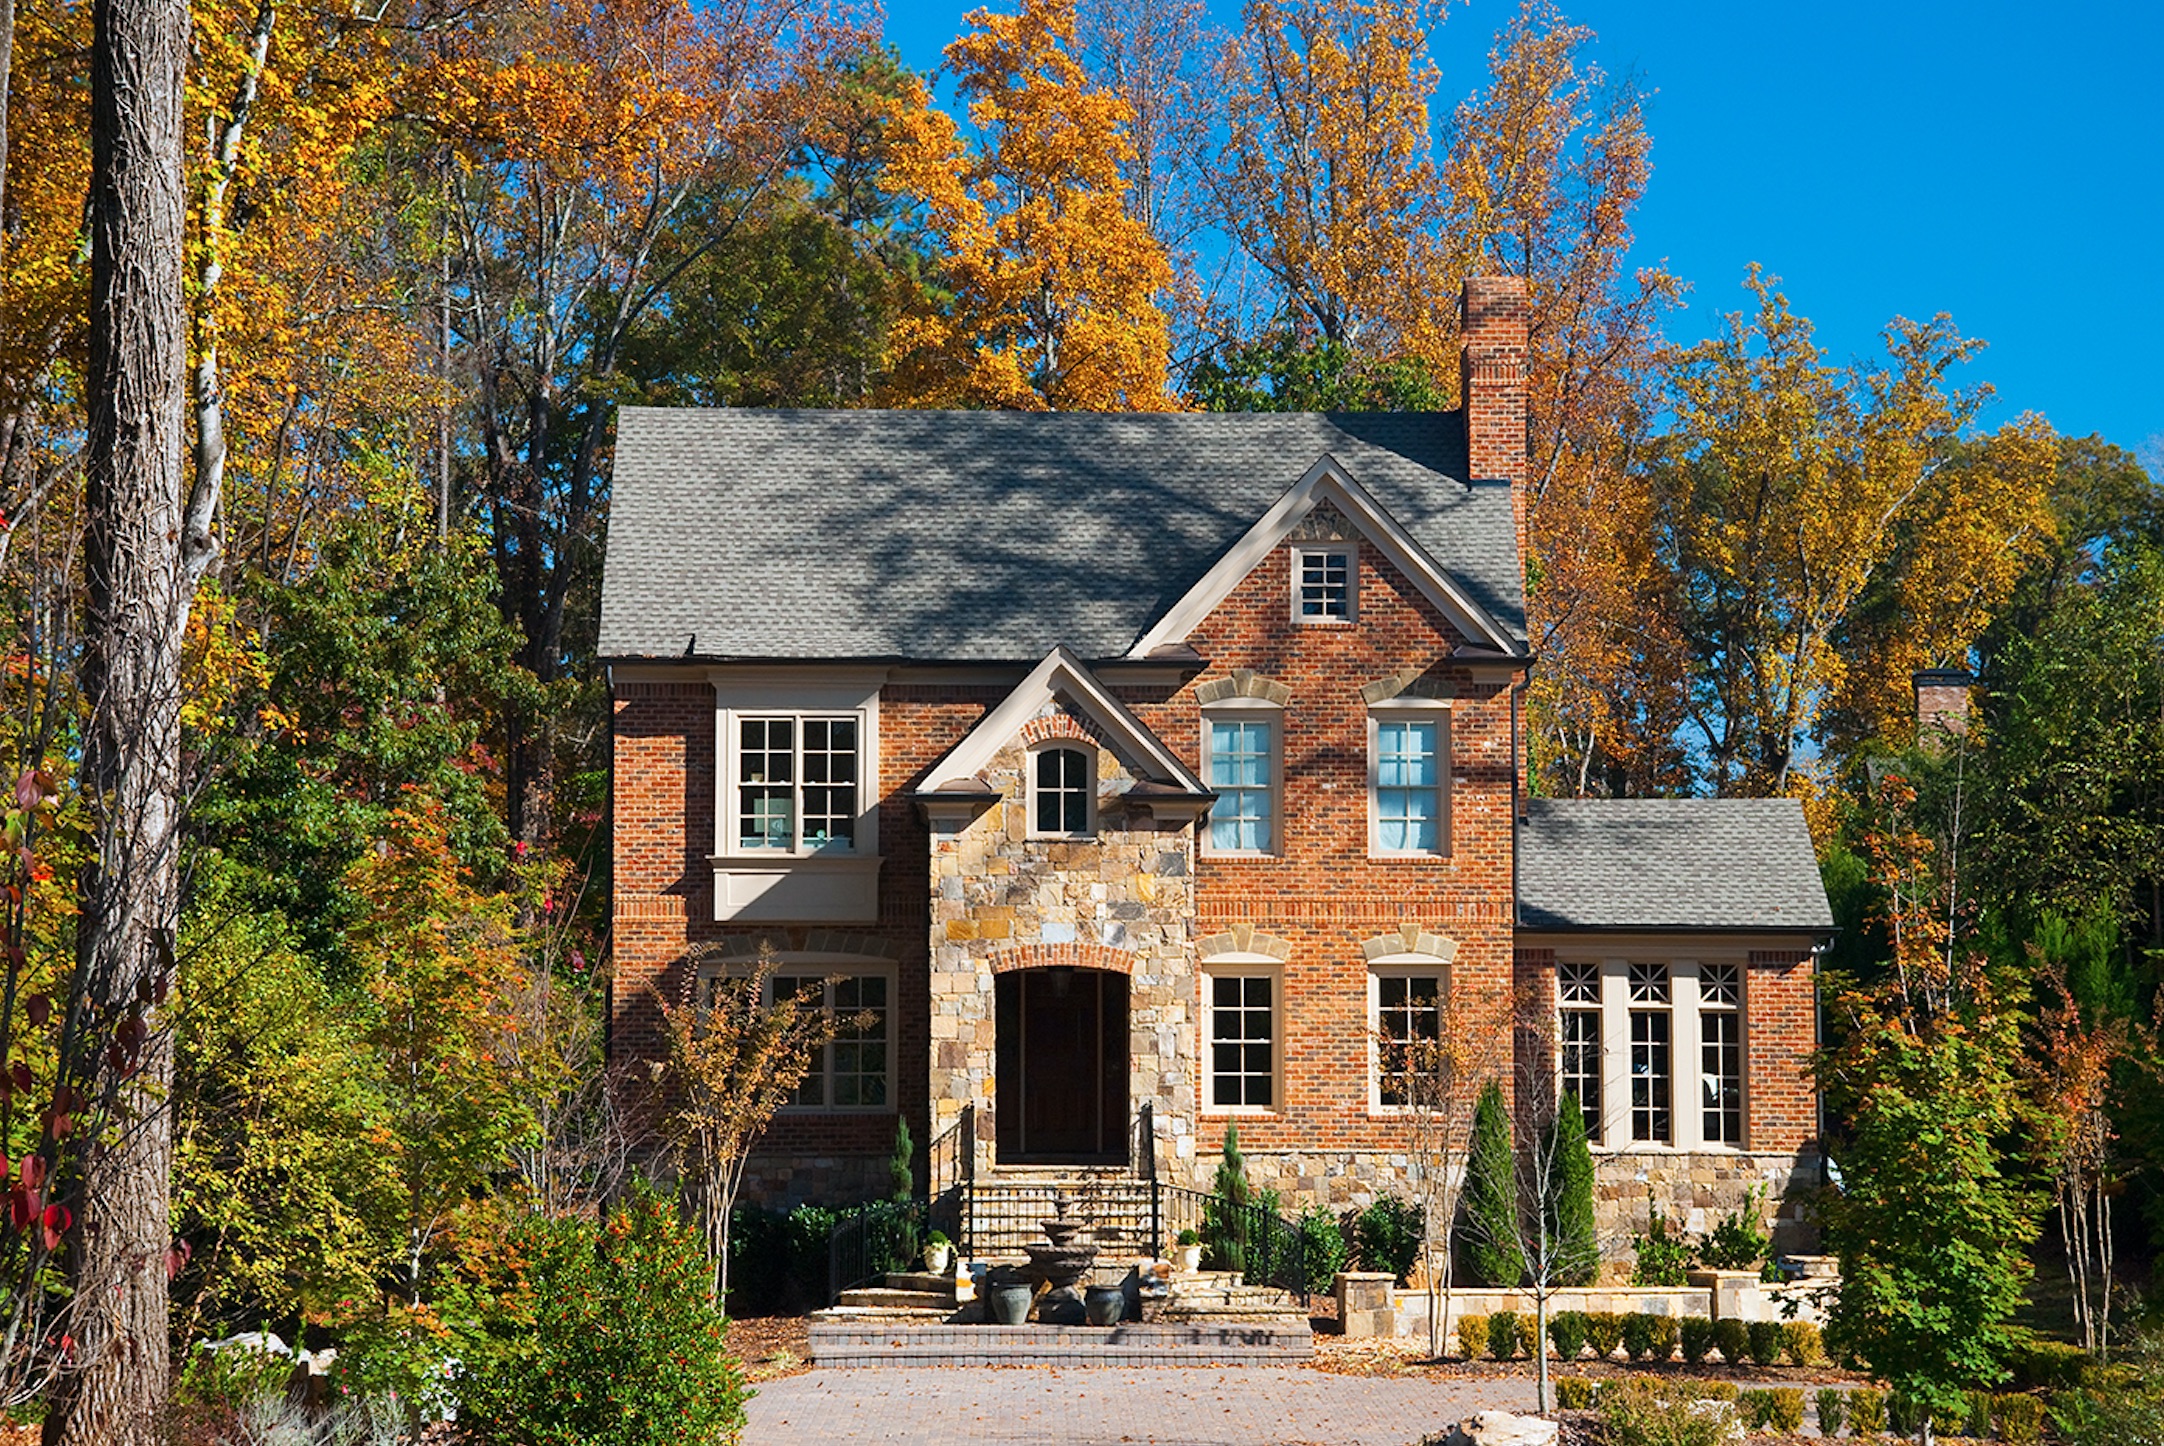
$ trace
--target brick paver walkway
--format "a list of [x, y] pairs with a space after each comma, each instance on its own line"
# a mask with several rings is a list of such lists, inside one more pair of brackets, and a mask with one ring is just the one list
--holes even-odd
[[1343, 1376], [1297, 1367], [1084, 1369], [1048, 1367], [827, 1369], [762, 1384], [750, 1406], [745, 1446], [843, 1446], [847, 1443], [1025, 1442], [1077, 1446], [1119, 1442], [1150, 1446], [1406, 1446], [1481, 1408], [1531, 1409], [1531, 1379], [1427, 1383], [1416, 1379]]

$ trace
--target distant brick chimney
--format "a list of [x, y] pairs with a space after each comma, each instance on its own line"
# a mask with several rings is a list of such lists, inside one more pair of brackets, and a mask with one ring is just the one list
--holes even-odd
[[1474, 276], [1463, 281], [1460, 381], [1469, 455], [1469, 482], [1506, 481], [1511, 485], [1517, 545], [1521, 568], [1526, 555], [1529, 504], [1527, 394], [1526, 376], [1529, 348], [1529, 307], [1524, 279], [1510, 276]]
[[1937, 748], [1949, 738], [1963, 737], [1967, 733], [1970, 692], [1975, 678], [1964, 669], [1926, 669], [1913, 673], [1918, 744], [1925, 748]]

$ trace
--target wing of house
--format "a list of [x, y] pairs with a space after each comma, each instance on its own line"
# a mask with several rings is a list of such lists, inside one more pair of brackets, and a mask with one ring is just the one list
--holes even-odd
[[[1802, 1061], [1814, 1042], [1811, 946], [1831, 928], [1799, 811], [1783, 803], [1554, 803], [1523, 798], [1518, 687], [1529, 669], [1522, 588], [1526, 311], [1515, 282], [1468, 284], [1464, 409], [1439, 415], [1168, 415], [625, 410], [620, 419], [600, 635], [614, 697], [616, 1046], [656, 1048], [651, 994], [769, 953], [878, 1025], [834, 1045], [765, 1139], [750, 1188], [771, 1198], [849, 1200], [877, 1192], [898, 1114], [979, 1175], [1148, 1171], [1200, 1185], [1234, 1120], [1258, 1182], [1340, 1204], [1393, 1188], [1405, 1153], [1407, 1085], [1382, 1041], [1451, 1027], [1493, 1045], [1492, 1069], [1509, 1082], [1562, 1077], [1589, 1114], [1615, 1214], [1635, 1207], [1649, 1182], [1686, 1214], [1806, 1169], [1815, 1121]], [[1553, 1031], [1524, 1028], [1528, 997]]]

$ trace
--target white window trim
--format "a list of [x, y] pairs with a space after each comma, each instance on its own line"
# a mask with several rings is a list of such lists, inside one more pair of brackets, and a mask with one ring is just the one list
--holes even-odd
[[[1032, 839], [1071, 840], [1094, 839], [1098, 833], [1098, 812], [1099, 758], [1096, 746], [1076, 739], [1062, 737], [1043, 740], [1029, 746], [1024, 755], [1023, 801], [1025, 806], [1027, 837]], [[1084, 760], [1085, 827], [1079, 831], [1043, 830], [1038, 827], [1039, 786], [1037, 776], [1038, 759], [1041, 755], [1056, 751], [1078, 753]]]
[[[1201, 997], [1199, 1014], [1200, 1030], [1200, 1114], [1209, 1117], [1275, 1117], [1285, 1112], [1284, 1051], [1287, 1011], [1284, 989], [1285, 963], [1274, 956], [1231, 952], [1200, 961], [1198, 971]], [[1272, 981], [1271, 1050], [1271, 1106], [1214, 1104], [1214, 981], [1219, 977], [1269, 977]]]
[[[1611, 1143], [1592, 1147], [1617, 1154], [1749, 1153], [1751, 1128], [1749, 1110], [1751, 1083], [1750, 973], [1746, 957], [1721, 952], [1705, 960], [1653, 954], [1606, 958], [1600, 961], [1603, 1062], [1602, 1138]], [[1705, 961], [1736, 966], [1741, 985], [1741, 1002], [1734, 1009], [1740, 1020], [1742, 1140], [1733, 1142], [1704, 1139], [1702, 1045], [1700, 1020], [1699, 971]], [[1635, 1010], [1661, 1007], [1634, 1004], [1630, 998], [1629, 969], [1632, 963], [1665, 963], [1669, 966], [1670, 1062], [1670, 1141], [1635, 1141], [1632, 1128], [1630, 1056], [1630, 1015]], [[1568, 962], [1593, 962], [1579, 957]]]
[[[1449, 857], [1452, 851], [1452, 798], [1453, 788], [1451, 708], [1446, 700], [1424, 699], [1390, 699], [1369, 705], [1367, 732], [1367, 809], [1370, 858], [1423, 860]], [[1437, 848], [1433, 850], [1407, 849], [1386, 849], [1381, 845], [1379, 807], [1379, 725], [1384, 721], [1433, 721], [1437, 728], [1437, 759], [1440, 776], [1437, 785]]]
[[[1295, 625], [1315, 627], [1344, 627], [1357, 623], [1360, 611], [1359, 604], [1361, 578], [1358, 542], [1345, 541], [1319, 544], [1297, 544], [1288, 549], [1289, 611], [1291, 620]], [[1343, 618], [1303, 614], [1301, 593], [1304, 558], [1312, 555], [1343, 555], [1346, 560], [1346, 614]]]
[[[821, 685], [757, 684], [733, 687], [716, 679], [717, 754], [715, 860], [767, 866], [808, 859], [878, 859], [879, 795], [878, 685]], [[739, 839], [738, 796], [741, 747], [739, 722], [745, 718], [797, 718], [796, 745], [801, 751], [803, 719], [850, 717], [856, 721], [858, 740], [858, 797], [853, 841], [847, 847], [833, 844], [788, 850], [744, 848]]]
[[[1690, 966], [1688, 991], [1691, 997], [1692, 1103], [1691, 1129], [1704, 1150], [1746, 1150], [1749, 1139], [1749, 969], [1745, 961], [1723, 959], [1694, 962]], [[1704, 1139], [1704, 1071], [1703, 1017], [1708, 1012], [1734, 1015], [1738, 1022], [1738, 1102], [1740, 1141], [1710, 1141]], [[1707, 1004], [1700, 982], [1702, 969], [1710, 962], [1734, 967], [1738, 980], [1736, 1005]]]
[[[787, 953], [774, 955], [775, 975], [800, 975], [880, 977], [887, 982], [885, 1104], [877, 1106], [804, 1105], [791, 1102], [780, 1106], [780, 1113], [803, 1116], [854, 1115], [892, 1115], [897, 1114], [899, 990], [898, 968], [893, 961], [871, 959], [860, 956]], [[831, 1095], [831, 1044], [822, 1047], [816, 1070], [827, 1073], [827, 1094]], [[740, 964], [701, 969], [702, 978], [742, 972], [746, 966]], [[771, 1003], [772, 974], [767, 983], [768, 999]], [[826, 997], [831, 1009], [831, 986]]]
[[[1612, 1097], [1610, 1088], [1608, 1058], [1611, 1037], [1605, 1001], [1597, 998], [1593, 1003], [1567, 1001], [1562, 995], [1561, 972], [1564, 967], [1587, 967], [1587, 960], [1559, 960], [1556, 967], [1557, 1026], [1556, 1076], [1560, 1085], [1564, 1072], [1562, 1066], [1565, 1043], [1561, 1017], [1568, 1014], [1591, 1014], [1595, 1019], [1599, 1034], [1599, 1053], [1596, 1060], [1600, 1098], [1598, 1122], [1591, 1128], [1590, 1146], [1597, 1149], [1610, 1139], [1608, 1111]], [[1594, 984], [1597, 996], [1602, 988], [1602, 973], [1598, 965], [1591, 965], [1594, 971]]]
[[1411, 1106], [1386, 1104], [1380, 1100], [1380, 983], [1385, 976], [1401, 978], [1435, 976], [1439, 981], [1439, 1007], [1447, 1012], [1441, 1024], [1447, 1029], [1449, 1022], [1450, 962], [1436, 955], [1416, 953], [1377, 956], [1368, 962], [1366, 1015], [1368, 1042], [1368, 1111], [1371, 1116], [1400, 1118], [1413, 1112]]
[[1199, 753], [1201, 778], [1209, 786], [1212, 769], [1212, 724], [1219, 722], [1263, 723], [1269, 731], [1270, 802], [1271, 806], [1269, 846], [1261, 850], [1217, 847], [1211, 840], [1212, 830], [1206, 823], [1199, 831], [1201, 851], [1205, 856], [1225, 858], [1281, 858], [1284, 849], [1285, 803], [1283, 706], [1257, 699], [1240, 699], [1205, 706], [1201, 711]]

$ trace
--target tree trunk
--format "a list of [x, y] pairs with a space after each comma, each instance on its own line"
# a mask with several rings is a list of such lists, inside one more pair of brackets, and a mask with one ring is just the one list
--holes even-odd
[[[14, 0], [0, 0], [0, 281], [4, 281], [6, 245], [6, 182], [8, 151], [8, 130], [6, 122], [11, 83], [15, 7]], [[0, 459], [4, 459], [7, 449], [0, 445]]]
[[[190, 593], [183, 553], [182, 476], [186, 430], [182, 85], [190, 22], [187, 0], [96, 0], [92, 56], [91, 291], [88, 376], [83, 694], [88, 710], [79, 783], [94, 832], [95, 855], [82, 871], [76, 965], [85, 1002], [124, 1009], [162, 999], [173, 967], [178, 900], [179, 668]], [[113, 1133], [85, 1150], [82, 1211], [69, 1244], [70, 1272], [83, 1281], [112, 1282], [105, 1306], [86, 1312], [79, 1341], [83, 1368], [62, 1382], [45, 1425], [45, 1440], [70, 1446], [154, 1446], [164, 1440], [169, 1378], [167, 1301], [172, 1035], [153, 1011], [138, 1072], [109, 1086], [115, 1108]]]

